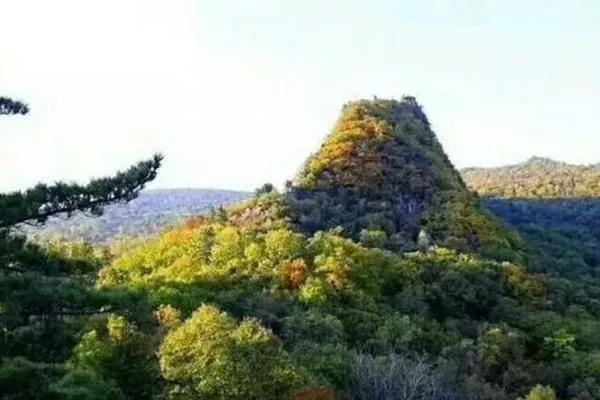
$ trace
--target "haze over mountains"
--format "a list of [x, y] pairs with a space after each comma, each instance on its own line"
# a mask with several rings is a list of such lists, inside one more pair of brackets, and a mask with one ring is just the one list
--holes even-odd
[[154, 234], [188, 217], [206, 213], [213, 207], [225, 206], [248, 198], [251, 194], [247, 192], [212, 189], [154, 189], [143, 191], [137, 199], [125, 204], [116, 204], [106, 207], [102, 216], [94, 218], [90, 218], [82, 215], [76, 215], [69, 219], [53, 218], [49, 220], [47, 224], [41, 227], [33, 227], [23, 226], [22, 228], [32, 236], [41, 239], [48, 239], [59, 236], [69, 240], [77, 240], [81, 239], [97, 243], [105, 243], [118, 237], [127, 237]]

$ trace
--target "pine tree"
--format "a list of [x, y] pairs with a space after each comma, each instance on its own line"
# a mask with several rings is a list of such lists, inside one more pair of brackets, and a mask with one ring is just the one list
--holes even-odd
[[12, 99], [0, 96], [0, 115], [22, 114], [24, 115], [28, 113], [29, 109], [27, 105], [19, 101], [12, 100]]
[[[159, 153], [152, 157], [110, 177], [94, 179], [85, 185], [73, 183], [59, 182], [51, 185], [39, 184], [27, 190], [0, 194], [0, 392], [9, 394], [9, 398], [44, 398], [52, 373], [48, 368], [49, 363], [61, 363], [67, 358], [76, 338], [72, 331], [74, 316], [92, 314], [107, 307], [106, 300], [94, 292], [90, 283], [97, 267], [92, 259], [71, 260], [57, 249], [52, 250], [27, 241], [18, 229], [24, 224], [43, 225], [51, 217], [69, 217], [76, 213], [83, 213], [91, 216], [100, 215], [105, 205], [133, 200], [149, 181], [155, 178], [163, 158]], [[28, 104], [0, 96], [0, 116], [29, 114]]]

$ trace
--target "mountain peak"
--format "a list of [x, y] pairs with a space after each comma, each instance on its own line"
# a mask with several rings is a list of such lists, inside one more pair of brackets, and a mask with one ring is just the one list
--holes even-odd
[[[482, 246], [489, 241], [485, 236], [493, 230], [496, 237], [503, 237], [497, 222], [481, 208], [448, 158], [430, 125], [421, 105], [411, 96], [404, 96], [400, 101], [392, 99], [357, 100], [345, 104], [337, 121], [318, 152], [309, 157], [289, 190], [288, 196], [293, 223], [308, 234], [341, 226], [346, 234], [358, 241], [369, 231], [378, 231], [386, 237], [385, 247], [393, 249], [405, 249], [415, 245], [420, 231], [424, 229], [436, 243], [466, 250]], [[483, 233], [482, 224], [489, 225]]]
[[587, 198], [600, 196], [600, 164], [578, 165], [554, 160], [550, 158], [534, 156], [519, 164], [492, 168], [469, 168], [461, 171], [464, 179], [472, 190], [476, 190], [480, 195], [485, 196], [511, 198]]

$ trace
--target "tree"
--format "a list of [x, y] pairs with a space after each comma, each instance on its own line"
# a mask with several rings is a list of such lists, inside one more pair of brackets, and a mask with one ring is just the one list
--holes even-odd
[[0, 115], [22, 114], [24, 115], [29, 112], [29, 107], [25, 104], [19, 101], [14, 100], [9, 98], [0, 96]]
[[255, 190], [255, 194], [258, 196], [265, 194], [272, 193], [276, 191], [272, 183], [265, 183], [260, 187]]
[[524, 399], [521, 398], [517, 400], [556, 400], [556, 396], [554, 391], [551, 387], [547, 386], [539, 385], [539, 384], [534, 387]]
[[[34, 221], [39, 224], [46, 222], [49, 217], [59, 214], [65, 214], [69, 216], [78, 211], [90, 213], [94, 215], [101, 214], [103, 206], [113, 203], [130, 201], [136, 197], [146, 184], [155, 178], [163, 158], [162, 154], [155, 154], [150, 160], [142, 161], [123, 172], [118, 172], [115, 176], [94, 179], [86, 185], [72, 184], [60, 182], [50, 186], [43, 184], [39, 184], [33, 188], [25, 191], [18, 191], [6, 194], [0, 194], [0, 233], [12, 228], [21, 223], [27, 223]], [[0, 96], [0, 115], [21, 114], [26, 114], [30, 111], [27, 104]]]
[[[108, 306], [107, 299], [96, 294], [90, 284], [99, 265], [90, 256], [86, 259], [70, 259], [60, 252], [45, 248], [30, 242], [18, 230], [22, 224], [42, 225], [51, 217], [69, 217], [78, 212], [93, 216], [101, 214], [104, 206], [114, 203], [130, 201], [136, 197], [146, 184], [154, 179], [163, 159], [160, 153], [110, 177], [94, 179], [85, 185], [61, 182], [52, 185], [40, 184], [28, 190], [0, 194], [0, 305], [0, 376], [13, 364], [12, 359], [19, 356], [33, 363], [63, 363], [76, 339], [77, 316], [92, 314], [103, 310]], [[29, 111], [28, 104], [0, 96], [0, 115], [26, 115]], [[46, 380], [46, 374], [35, 374], [39, 382]], [[45, 390], [41, 389], [34, 395], [45, 399]]]
[[562, 328], [555, 332], [550, 336], [544, 338], [544, 344], [548, 353], [550, 353], [551, 357], [557, 358], [566, 355], [572, 354], [576, 352], [575, 345], [576, 339], [574, 335], [570, 334], [566, 329]]
[[173, 384], [171, 392], [184, 393], [192, 398], [215, 399], [278, 399], [290, 392], [299, 382], [300, 376], [274, 334], [264, 328], [255, 319], [246, 319], [238, 324], [232, 317], [212, 306], [201, 306], [191, 317], [180, 326], [169, 332], [160, 349], [160, 363], [163, 376]]
[[136, 326], [122, 316], [110, 315], [106, 320], [106, 324], [84, 334], [82, 340], [74, 350], [71, 359], [68, 364], [68, 373], [51, 389], [66, 399], [96, 398], [101, 399], [150, 399], [161, 390], [158, 367], [152, 339], [138, 330]]
[[352, 386], [349, 392], [349, 398], [362, 400], [379, 399], [402, 400], [450, 400], [455, 398], [454, 393], [445, 386], [440, 371], [436, 370], [435, 366], [422, 357], [412, 359], [396, 354], [392, 354], [378, 358], [361, 354], [356, 357], [352, 366]]

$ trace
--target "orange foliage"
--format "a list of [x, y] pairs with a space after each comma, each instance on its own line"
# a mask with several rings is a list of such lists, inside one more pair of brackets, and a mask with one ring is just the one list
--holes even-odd
[[294, 400], [334, 400], [334, 390], [330, 388], [322, 388], [320, 389], [310, 389], [304, 390], [298, 393], [294, 396]]
[[309, 273], [307, 265], [303, 259], [297, 259], [290, 261], [286, 262], [283, 268], [283, 273], [287, 280], [293, 288], [297, 288], [304, 284], [308, 277]]
[[156, 319], [159, 326], [169, 327], [175, 324], [180, 320], [181, 316], [179, 311], [175, 308], [169, 305], [165, 306], [162, 306], [155, 310], [154, 313]]
[[190, 242], [197, 234], [196, 230], [192, 229], [180, 229], [167, 232], [162, 236], [161, 241], [165, 247], [173, 246], [172, 247], [185, 245], [185, 244]]
[[196, 216], [188, 219], [183, 223], [182, 228], [182, 229], [187, 230], [192, 230], [197, 228], [203, 225], [207, 222], [205, 217], [201, 216]]

